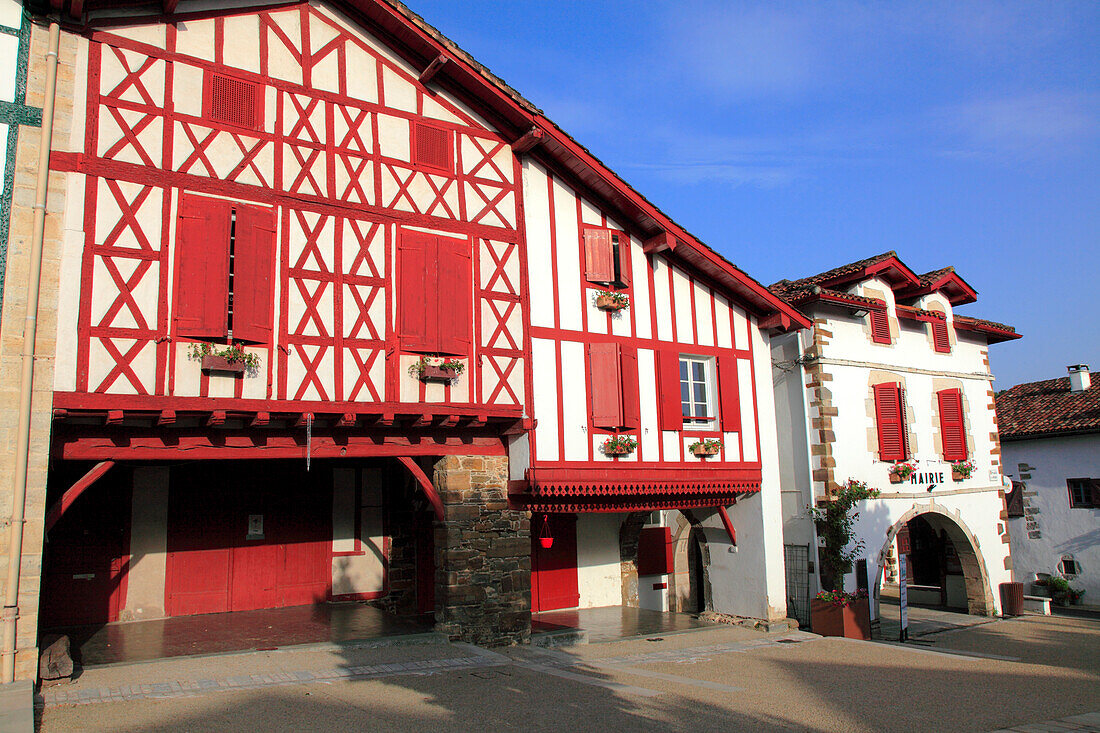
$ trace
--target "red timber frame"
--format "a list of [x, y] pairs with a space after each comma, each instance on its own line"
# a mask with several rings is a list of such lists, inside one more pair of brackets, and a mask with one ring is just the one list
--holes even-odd
[[[105, 19], [83, 32], [89, 41], [85, 140], [82, 153], [57, 153], [50, 159], [53, 169], [84, 174], [85, 236], [77, 330], [75, 391], [55, 395], [56, 456], [231, 458], [301, 456], [299, 435], [305, 414], [319, 415], [312, 455], [413, 455], [505, 452], [499, 435], [531, 428], [529, 311], [520, 163], [504, 138], [306, 2], [282, 5], [164, 16], [165, 49], [128, 39], [110, 29], [118, 20]], [[178, 290], [172, 231], [183, 192], [274, 208], [279, 222], [270, 343], [255, 344], [268, 354], [259, 379], [263, 397], [246, 393], [244, 375], [234, 377], [231, 397], [215, 397], [209, 373], [201, 373], [197, 395], [179, 389], [177, 344], [190, 341], [176, 333], [170, 293]], [[420, 227], [469, 241], [474, 325], [463, 394], [446, 385], [442, 401], [428, 402], [423, 383], [418, 395], [400, 394], [402, 342], [394, 323], [396, 240], [402, 227]], [[172, 96], [179, 64], [255, 84], [268, 103], [266, 130], [251, 130], [183, 113]], [[421, 120], [450, 135], [456, 168], [449, 173], [389, 157], [379, 144], [378, 115], [414, 123]], [[258, 74], [227, 65], [221, 56], [229, 17], [252, 14], [260, 19], [260, 65]], [[203, 59], [178, 53], [176, 21], [214, 19], [214, 56]], [[347, 93], [353, 51], [375, 61], [377, 101], [365, 101]], [[301, 65], [301, 84], [270, 75], [267, 58], [275, 49]], [[415, 88], [416, 111], [386, 106], [387, 77]], [[339, 68], [338, 90], [327, 90], [311, 84], [321, 63]], [[279, 25], [279, 15], [298, 13], [302, 34], [292, 39]], [[310, 29], [320, 23], [332, 37], [311, 45]], [[210, 153], [216, 142], [238, 155], [229, 162]], [[92, 306], [92, 290], [112, 300], [104, 312]], [[425, 116], [427, 105], [446, 109], [448, 121]], [[103, 426], [75, 425], [72, 418], [104, 419]], [[137, 293], [152, 287], [157, 293], [155, 305]], [[351, 426], [369, 429], [370, 440], [352, 434]], [[414, 179], [431, 194], [413, 194]]]

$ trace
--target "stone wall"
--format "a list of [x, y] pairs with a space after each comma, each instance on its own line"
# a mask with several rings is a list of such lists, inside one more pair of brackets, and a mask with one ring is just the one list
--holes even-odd
[[531, 626], [531, 537], [529, 512], [509, 509], [507, 498], [507, 457], [447, 456], [435, 463], [433, 481], [445, 507], [445, 521], [436, 527], [436, 627], [452, 639], [484, 645], [506, 645], [529, 642]]
[[[36, 679], [38, 667], [37, 631], [49, 443], [50, 438], [60, 261], [68, 175], [53, 171], [49, 177], [40, 295], [35, 351], [30, 448], [27, 479], [27, 494], [18, 605], [16, 679]], [[15, 454], [19, 393], [33, 223], [33, 211], [41, 134], [40, 128], [24, 125], [19, 129], [6, 268], [2, 321], [5, 327], [0, 335], [0, 435], [0, 585], [6, 579], [15, 469]], [[55, 147], [67, 138], [73, 119], [72, 106], [77, 39], [71, 34], [61, 33], [54, 128]], [[48, 45], [48, 28], [32, 25], [26, 100], [27, 105], [40, 108], [43, 104], [46, 68], [44, 58]]]

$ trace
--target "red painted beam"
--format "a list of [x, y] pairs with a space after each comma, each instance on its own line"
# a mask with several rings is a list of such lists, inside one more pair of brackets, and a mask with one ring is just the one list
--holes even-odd
[[170, 15], [174, 13], [178, 5], [179, 0], [164, 0], [163, 4], [163, 8], [165, 15]]
[[545, 133], [537, 127], [533, 127], [527, 132], [511, 144], [512, 152], [517, 155], [525, 153], [541, 143], [545, 136]]
[[730, 538], [731, 545], [736, 547], [737, 543], [736, 538], [736, 532], [724, 506], [718, 506], [717, 509], [724, 526]]
[[422, 84], [428, 84], [431, 80], [448, 62], [449, 58], [443, 54], [439, 54], [420, 74], [418, 80]]
[[398, 456], [398, 460], [411, 472], [418, 482], [432, 505], [436, 517], [440, 522], [444, 521], [444, 508], [440, 497], [434, 486], [423, 471], [415, 461], [410, 456]]
[[50, 508], [45, 517], [45, 531], [49, 532], [66, 511], [80, 495], [116, 464], [113, 460], [106, 460], [99, 463], [90, 470], [67, 490], [60, 499]]
[[659, 252], [667, 250], [672, 251], [676, 248], [677, 240], [675, 236], [667, 232], [663, 232], [647, 240], [643, 244], [643, 251], [647, 254]]

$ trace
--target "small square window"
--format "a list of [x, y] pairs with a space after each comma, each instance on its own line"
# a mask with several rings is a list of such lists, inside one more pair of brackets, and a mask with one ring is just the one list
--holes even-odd
[[1100, 480], [1088, 478], [1078, 478], [1074, 479], [1067, 479], [1067, 483], [1071, 508], [1095, 508], [1100, 507]]
[[713, 359], [708, 357], [680, 356], [680, 367], [681, 400], [684, 430], [717, 430], [718, 416]]
[[1080, 567], [1076, 561], [1072, 556], [1063, 556], [1059, 565], [1059, 572], [1068, 579], [1074, 579], [1080, 572]]

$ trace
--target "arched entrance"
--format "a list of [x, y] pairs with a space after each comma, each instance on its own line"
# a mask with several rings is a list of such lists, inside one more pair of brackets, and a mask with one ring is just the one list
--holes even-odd
[[888, 532], [878, 558], [878, 569], [874, 586], [880, 590], [875, 599], [875, 615], [879, 616], [879, 602], [883, 580], [883, 569], [893, 554], [896, 539], [903, 530], [909, 535], [910, 545], [909, 549], [910, 561], [914, 563], [913, 571], [920, 576], [918, 580], [927, 581], [943, 578], [956, 562], [959, 567], [965, 589], [967, 612], [974, 615], [991, 616], [997, 614], [984, 560], [976, 538], [957, 513], [933, 504], [914, 506], [895, 522]]
[[[673, 612], [698, 613], [709, 609], [713, 606], [709, 574], [710, 562], [710, 552], [705, 535], [697, 519], [690, 510], [680, 510], [672, 535], [674, 558], [674, 573], [668, 577], [668, 610]], [[642, 528], [650, 516], [651, 512], [633, 512], [623, 521], [620, 531], [620, 553], [623, 596], [623, 605], [638, 607], [638, 580], [637, 563], [638, 539]]]

